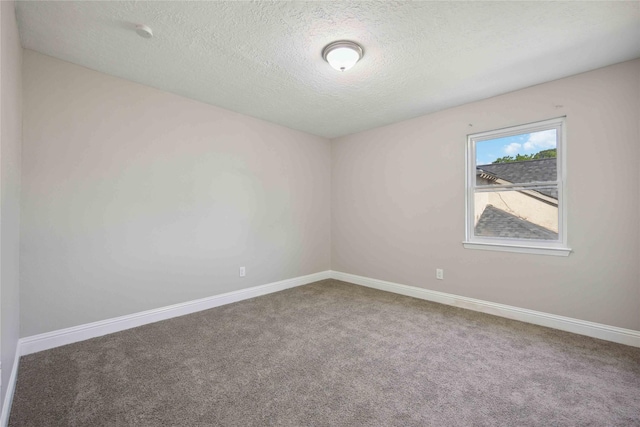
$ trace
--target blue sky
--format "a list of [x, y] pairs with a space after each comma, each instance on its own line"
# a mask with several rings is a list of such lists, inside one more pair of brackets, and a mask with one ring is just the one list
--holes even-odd
[[497, 159], [507, 155], [514, 156], [517, 154], [532, 154], [547, 149], [556, 148], [556, 129], [548, 130], [511, 136], [507, 137], [484, 141], [476, 143], [476, 165], [490, 164]]

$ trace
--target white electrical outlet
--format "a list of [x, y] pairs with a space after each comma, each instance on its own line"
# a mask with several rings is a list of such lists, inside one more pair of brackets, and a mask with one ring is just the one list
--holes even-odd
[[239, 268], [239, 276], [241, 277], [245, 277], [246, 273], [246, 270], [244, 266], [243, 266]]
[[444, 272], [443, 269], [436, 269], [436, 279], [441, 280], [443, 280], [444, 276]]

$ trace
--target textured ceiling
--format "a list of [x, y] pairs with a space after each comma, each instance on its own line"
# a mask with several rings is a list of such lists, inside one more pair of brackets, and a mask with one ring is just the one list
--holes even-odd
[[[24, 47], [83, 66], [279, 124], [329, 138], [349, 134], [630, 59], [640, 57], [640, 2], [408, 2], [404, 1], [254, 2], [147, 2], [143, 1], [67, 2], [18, 1], [17, 8], [19, 29]], [[321, 51], [326, 44], [339, 39], [355, 40], [365, 48], [364, 58], [349, 72], [338, 73], [322, 60]], [[145, 40], [134, 32], [136, 22], [151, 26], [155, 37]]]

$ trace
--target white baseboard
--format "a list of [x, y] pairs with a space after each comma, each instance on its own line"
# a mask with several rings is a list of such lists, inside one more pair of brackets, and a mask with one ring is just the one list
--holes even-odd
[[41, 351], [172, 318], [264, 295], [330, 278], [381, 290], [521, 321], [636, 347], [640, 347], [640, 331], [620, 328], [526, 309], [399, 284], [336, 271], [325, 271], [303, 276], [178, 304], [46, 333], [19, 339], [15, 359], [0, 416], [0, 426], [7, 426], [16, 383], [20, 356]]
[[291, 288], [330, 278], [331, 272], [327, 270], [322, 272], [298, 277], [258, 286], [164, 307], [73, 327], [32, 336], [20, 339], [19, 344], [20, 354], [25, 355], [97, 337], [151, 323], [200, 311]]
[[622, 328], [526, 309], [435, 291], [365, 277], [336, 271], [331, 271], [331, 278], [359, 285], [448, 305], [485, 313], [574, 333], [640, 348], [640, 331]]
[[8, 425], [12, 403], [16, 385], [18, 372], [18, 367], [21, 354], [20, 351], [20, 344], [19, 341], [16, 350], [14, 360], [4, 400], [2, 403], [2, 410], [0, 416], [0, 426], [5, 427]]

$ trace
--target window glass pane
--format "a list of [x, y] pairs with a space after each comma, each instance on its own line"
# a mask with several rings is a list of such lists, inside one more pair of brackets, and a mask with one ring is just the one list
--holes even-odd
[[538, 190], [506, 190], [502, 191], [495, 191], [475, 192], [474, 228], [475, 236], [484, 237], [545, 240], [558, 240], [558, 229], [559, 217], [557, 199], [546, 197], [541, 197]]
[[557, 181], [557, 129], [546, 130], [481, 141], [477, 141], [475, 145], [476, 161], [476, 186], [488, 185], [525, 183]]

